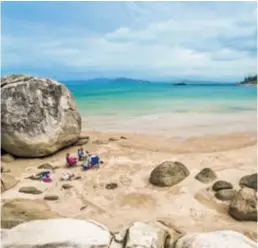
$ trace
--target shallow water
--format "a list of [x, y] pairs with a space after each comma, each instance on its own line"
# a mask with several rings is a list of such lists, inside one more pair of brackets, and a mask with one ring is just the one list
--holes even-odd
[[122, 80], [112, 80], [76, 81], [64, 82], [70, 90], [76, 102], [78, 108], [84, 119], [83, 129], [90, 129], [114, 131], [125, 131], [158, 133], [177, 132], [178, 135], [189, 133], [229, 132], [236, 131], [256, 131], [257, 87], [240, 86], [229, 84], [201, 84], [178, 86], [167, 83], [151, 83]]

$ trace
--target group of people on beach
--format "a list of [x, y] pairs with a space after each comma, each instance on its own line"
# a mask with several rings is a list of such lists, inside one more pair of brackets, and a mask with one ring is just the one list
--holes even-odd
[[70, 155], [70, 153], [67, 153], [66, 156], [66, 162], [68, 166], [69, 167], [76, 166], [79, 160], [80, 161], [83, 163], [81, 165], [84, 170], [86, 170], [94, 166], [99, 166], [99, 158], [97, 155], [91, 154], [87, 151], [84, 150], [83, 147], [82, 147], [77, 150], [77, 152], [78, 158]]

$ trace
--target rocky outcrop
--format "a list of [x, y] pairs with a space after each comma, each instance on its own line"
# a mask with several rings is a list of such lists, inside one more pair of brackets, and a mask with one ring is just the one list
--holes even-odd
[[14, 187], [19, 181], [11, 175], [10, 175], [3, 173], [1, 175], [1, 192], [7, 191], [8, 190]]
[[77, 141], [81, 130], [81, 118], [76, 108], [75, 104], [71, 95], [67, 88], [62, 84], [50, 79], [19, 75], [14, 75], [1, 78], [1, 126], [2, 130], [1, 135], [2, 148], [9, 153], [23, 157], [39, 157], [51, 154], [64, 147], [71, 145]]
[[218, 181], [217, 181], [213, 184], [212, 188], [214, 191], [218, 191], [228, 189], [233, 189], [233, 185], [230, 183], [226, 181], [220, 180]]
[[100, 224], [93, 221], [89, 221], [70, 219], [51, 219], [46, 221], [40, 220], [33, 221], [19, 225], [8, 231], [3, 234], [2, 241], [2, 248], [22, 248], [24, 247], [29, 248], [43, 247], [70, 248], [108, 248], [112, 237], [108, 229], [104, 226]]
[[176, 244], [175, 248], [231, 248], [235, 247], [248, 248], [256, 248], [257, 244], [253, 241], [244, 236], [244, 235], [237, 232], [231, 231], [214, 231], [216, 232], [202, 233], [195, 233], [186, 235], [179, 239]]
[[178, 183], [187, 177], [190, 173], [186, 167], [186, 166], [179, 162], [175, 162], [165, 161], [156, 167], [151, 173], [149, 181], [153, 184], [157, 186], [163, 187], [172, 186]]
[[223, 201], [230, 201], [235, 197], [236, 193], [236, 191], [232, 189], [223, 189], [221, 190], [220, 190], [215, 193], [215, 197], [220, 200]]
[[242, 221], [257, 221], [257, 197], [256, 192], [254, 189], [248, 188], [242, 188], [236, 195], [232, 201], [230, 205], [228, 210], [230, 215], [237, 220]]
[[240, 179], [239, 184], [242, 187], [246, 187], [251, 188], [257, 190], [257, 173], [256, 173], [249, 175], [245, 176]]
[[217, 177], [215, 173], [212, 169], [208, 168], [205, 168], [199, 172], [195, 177], [195, 179], [203, 183], [207, 184], [213, 182]]
[[56, 218], [60, 217], [58, 214], [50, 210], [49, 208], [43, 200], [18, 199], [12, 199], [14, 200], [9, 200], [3, 204], [1, 212], [2, 214], [1, 223], [1, 227], [4, 228], [11, 228], [20, 224], [26, 222], [33, 220], [46, 219]]
[[1, 156], [1, 161], [4, 162], [9, 163], [15, 161], [15, 158], [10, 154], [5, 154]]
[[139, 222], [135, 222], [128, 230], [126, 236], [126, 243], [125, 248], [133, 248], [137, 247], [146, 248], [163, 248], [165, 244], [166, 239], [168, 235], [168, 233], [164, 230], [160, 228], [156, 227], [143, 223]]

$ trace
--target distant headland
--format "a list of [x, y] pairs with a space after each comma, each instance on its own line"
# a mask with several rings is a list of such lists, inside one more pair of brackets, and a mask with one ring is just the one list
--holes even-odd
[[244, 78], [245, 79], [238, 84], [242, 85], [257, 85], [257, 75], [253, 76], [249, 76]]

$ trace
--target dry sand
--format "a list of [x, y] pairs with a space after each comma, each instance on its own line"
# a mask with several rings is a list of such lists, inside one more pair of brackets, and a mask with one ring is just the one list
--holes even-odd
[[[215, 199], [212, 192], [209, 188], [212, 184], [204, 184], [194, 179], [195, 175], [204, 167], [212, 168], [217, 174], [219, 179], [226, 180], [232, 183], [237, 190], [239, 188], [238, 181], [243, 176], [256, 172], [257, 168], [256, 133], [239, 133], [216, 136], [208, 136], [184, 139], [176, 139], [157, 136], [128, 134], [124, 133], [92, 132], [86, 134], [90, 136], [90, 142], [84, 148], [99, 155], [104, 162], [99, 169], [92, 169], [88, 171], [82, 171], [80, 167], [69, 169], [64, 168], [64, 154], [68, 151], [76, 154], [77, 147], [72, 147], [61, 151], [54, 155], [40, 159], [18, 159], [11, 163], [2, 163], [3, 167], [12, 169], [10, 173], [21, 181], [12, 189], [2, 194], [2, 204], [7, 199], [20, 198], [42, 199], [45, 194], [56, 194], [61, 198], [57, 201], [47, 203], [50, 208], [63, 216], [82, 219], [93, 219], [104, 224], [112, 230], [118, 230], [122, 227], [134, 221], [151, 221], [158, 220], [166, 226], [172, 225], [186, 231], [206, 231], [226, 229], [232, 229], [246, 234], [255, 239], [256, 235], [256, 222], [239, 222], [230, 217], [227, 212], [228, 204]], [[190, 172], [190, 176], [173, 187], [161, 188], [151, 185], [148, 180], [152, 168], [166, 160], [179, 161], [185, 164]], [[44, 162], [52, 162], [55, 166], [62, 166], [52, 174], [53, 183], [44, 183], [23, 178], [39, 171], [36, 166]], [[60, 176], [67, 171], [73, 172], [76, 176], [81, 175], [82, 179], [69, 182], [75, 187], [64, 191], [61, 186]], [[40, 195], [30, 195], [19, 193], [18, 189], [22, 186], [35, 186], [45, 192]], [[90, 143], [96, 139], [107, 141], [112, 136], [120, 140], [98, 145]], [[105, 189], [106, 183], [118, 183], [118, 188], [111, 190]], [[119, 139], [121, 135], [128, 139]]]

